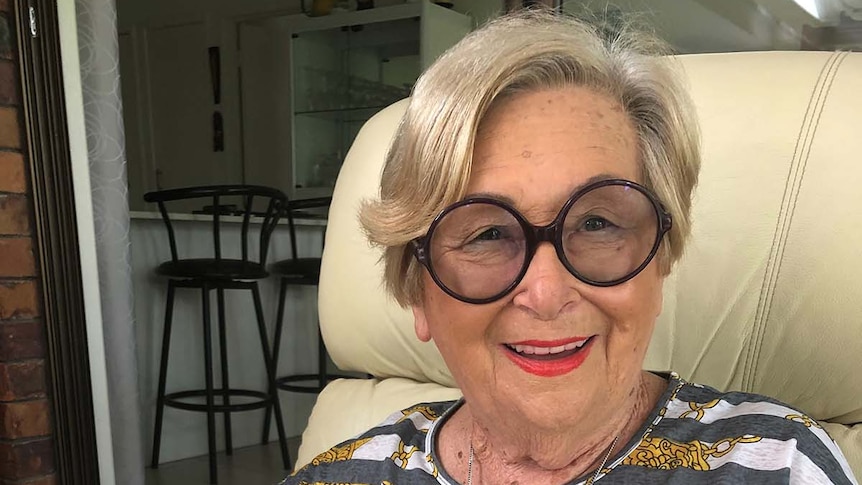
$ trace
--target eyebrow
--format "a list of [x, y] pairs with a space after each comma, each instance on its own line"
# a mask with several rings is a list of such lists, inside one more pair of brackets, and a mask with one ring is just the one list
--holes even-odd
[[[475, 198], [489, 198], [501, 201], [511, 206], [515, 207], [516, 205], [515, 201], [509, 196], [501, 193], [491, 192], [474, 192], [465, 195], [464, 199]], [[625, 178], [620, 176], [607, 173], [602, 173], [593, 176], [581, 183], [571, 189], [567, 198], [589, 185], [600, 181], [614, 179], [620, 179]]]

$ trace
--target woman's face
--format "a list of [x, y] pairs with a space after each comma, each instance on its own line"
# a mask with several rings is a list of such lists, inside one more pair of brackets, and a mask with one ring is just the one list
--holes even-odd
[[[593, 287], [579, 281], [566, 270], [550, 243], [540, 244], [524, 278], [513, 291], [494, 303], [477, 305], [461, 302], [444, 293], [425, 270], [422, 302], [414, 307], [416, 335], [423, 341], [434, 340], [465, 396], [474, 416], [517, 428], [590, 432], [616, 413], [630, 406], [631, 394], [640, 381], [642, 363], [661, 304], [662, 278], [655, 260], [635, 278], [615, 287]], [[483, 120], [477, 136], [468, 195], [482, 194], [507, 199], [534, 225], [550, 224], [572, 192], [592, 179], [604, 176], [641, 182], [635, 133], [628, 117], [614, 101], [585, 88], [571, 87], [518, 94], [496, 102]], [[567, 343], [586, 341], [586, 345], [562, 363], [547, 357], [526, 357], [513, 351], [514, 345], [527, 345], [541, 351]]]

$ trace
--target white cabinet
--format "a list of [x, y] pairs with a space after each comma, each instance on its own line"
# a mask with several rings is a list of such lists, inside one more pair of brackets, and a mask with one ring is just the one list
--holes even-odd
[[292, 196], [302, 198], [330, 194], [343, 159], [363, 123], [383, 107], [407, 96], [419, 73], [446, 49], [462, 38], [472, 27], [471, 17], [422, 1], [321, 17], [298, 15], [254, 19], [241, 22], [238, 26], [243, 132], [244, 174], [246, 182], [280, 186]]

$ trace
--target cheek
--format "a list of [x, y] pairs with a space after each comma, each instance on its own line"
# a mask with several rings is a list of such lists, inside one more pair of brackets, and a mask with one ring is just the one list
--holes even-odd
[[656, 320], [662, 305], [662, 279], [658, 274], [655, 265], [651, 265], [646, 271], [628, 283], [619, 288], [620, 291], [607, 300], [604, 305], [610, 317], [612, 324], [611, 333], [620, 339], [621, 347], [620, 351], [637, 355], [643, 355], [652, 335]]
[[423, 311], [428, 332], [437, 347], [443, 352], [449, 351], [457, 352], [461, 346], [480, 337], [487, 326], [482, 323], [488, 319], [483, 314], [483, 306], [472, 305], [461, 302], [451, 297], [438, 288], [431, 278], [427, 277], [425, 284], [425, 293], [423, 297]]

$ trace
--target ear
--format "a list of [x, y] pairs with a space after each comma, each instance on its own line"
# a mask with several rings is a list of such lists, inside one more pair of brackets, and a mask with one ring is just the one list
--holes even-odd
[[411, 306], [414, 317], [414, 327], [417, 338], [423, 342], [428, 342], [432, 339], [430, 330], [424, 309], [424, 307], [416, 305]]

